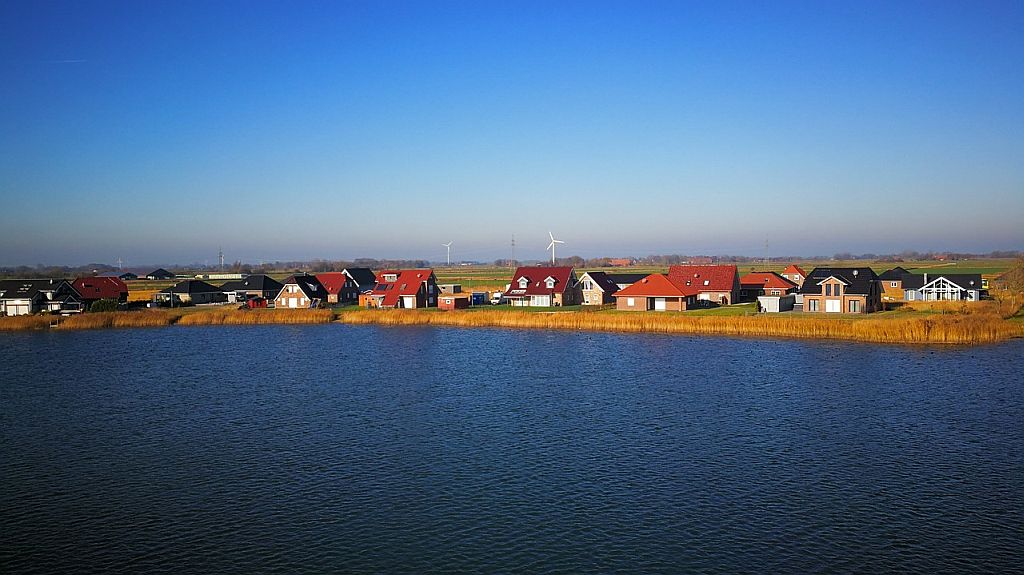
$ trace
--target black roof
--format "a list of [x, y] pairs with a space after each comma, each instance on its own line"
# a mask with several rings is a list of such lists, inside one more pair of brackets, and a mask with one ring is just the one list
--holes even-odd
[[343, 272], [347, 275], [360, 287], [373, 286], [376, 282], [376, 274], [369, 268], [346, 268]]
[[328, 295], [326, 288], [322, 284], [315, 275], [303, 274], [305, 275], [294, 275], [285, 280], [284, 284], [288, 284], [295, 283], [306, 296], [311, 299], [326, 299]]
[[173, 278], [174, 274], [162, 268], [159, 268], [147, 274], [146, 273], [146, 277], [158, 277]]
[[0, 298], [5, 299], [33, 299], [41, 293], [60, 289], [61, 284], [67, 284], [67, 288], [74, 293], [74, 289], [69, 282], [63, 279], [10, 279], [8, 280], [0, 280]]
[[617, 284], [633, 284], [648, 276], [650, 274], [636, 273], [606, 273], [606, 276]]
[[896, 267], [882, 273], [879, 277], [880, 280], [900, 280], [904, 278], [902, 277], [910, 274], [909, 271], [901, 267]]
[[606, 272], [596, 271], [591, 272], [587, 272], [583, 275], [588, 275], [598, 286], [603, 292], [613, 293], [619, 290], [617, 283]]
[[232, 291], [267, 291], [279, 292], [284, 285], [266, 274], [255, 274], [242, 279], [229, 281], [223, 284], [220, 289], [225, 292]]
[[903, 278], [903, 289], [919, 289], [941, 277], [966, 290], [982, 290], [982, 280], [980, 274], [929, 274], [909, 274]]
[[840, 280], [846, 285], [845, 292], [849, 294], [861, 294], [868, 295], [872, 293], [872, 284], [878, 281], [878, 277], [872, 269], [868, 267], [840, 268], [819, 267], [810, 272], [799, 293], [815, 295], [822, 293], [822, 288], [818, 283], [830, 277], [835, 277]]
[[182, 281], [172, 286], [161, 291], [160, 293], [182, 293], [193, 294], [197, 293], [222, 292], [221, 288], [212, 285], [202, 280], [191, 279]]

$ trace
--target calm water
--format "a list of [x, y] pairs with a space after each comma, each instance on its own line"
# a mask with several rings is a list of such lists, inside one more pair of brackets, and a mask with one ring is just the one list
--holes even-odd
[[0, 334], [0, 572], [326, 572], [383, 573], [464, 572], [504, 573], [863, 572], [1011, 572], [1024, 566], [1024, 342], [967, 349], [907, 348], [851, 344], [525, 331], [358, 327], [331, 325]]

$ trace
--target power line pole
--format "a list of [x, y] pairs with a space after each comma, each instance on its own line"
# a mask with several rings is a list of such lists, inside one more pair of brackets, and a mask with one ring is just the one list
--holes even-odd
[[223, 272], [224, 270], [224, 255], [222, 247], [220, 248], [219, 249], [219, 261], [220, 271]]
[[511, 243], [511, 254], [509, 262], [509, 267], [515, 269], [515, 238], [513, 233]]

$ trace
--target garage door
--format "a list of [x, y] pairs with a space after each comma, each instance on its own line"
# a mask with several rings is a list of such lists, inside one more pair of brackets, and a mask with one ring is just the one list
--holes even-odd
[[655, 298], [654, 307], [655, 311], [666, 311], [666, 298]]

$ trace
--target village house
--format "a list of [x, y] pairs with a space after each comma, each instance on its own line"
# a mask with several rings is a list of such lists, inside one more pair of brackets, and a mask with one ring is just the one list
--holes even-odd
[[342, 303], [357, 302], [360, 294], [371, 290], [375, 287], [377, 280], [377, 276], [370, 268], [360, 267], [344, 268], [343, 273], [349, 278], [349, 282], [344, 286], [340, 295], [340, 300]]
[[583, 305], [600, 305], [611, 304], [615, 302], [614, 294], [620, 289], [613, 279], [607, 273], [599, 271], [585, 272], [579, 279]]
[[983, 296], [985, 292], [980, 274], [929, 274], [908, 274], [903, 277], [902, 285], [905, 301], [979, 301]]
[[31, 314], [41, 312], [61, 312], [68, 313], [81, 311], [81, 304], [79, 295], [68, 281], [61, 279], [13, 279], [11, 280], [0, 280], [0, 315], [14, 316]]
[[882, 300], [888, 302], [904, 301], [906, 296], [903, 287], [903, 280], [905, 276], [911, 275], [911, 272], [901, 267], [895, 267], [880, 274], [879, 279], [882, 289]]
[[794, 264], [789, 264], [780, 275], [795, 284], [798, 288], [802, 287], [803, 283], [807, 276], [807, 273], [800, 267]]
[[320, 303], [327, 301], [327, 291], [316, 276], [308, 274], [296, 274], [285, 280], [281, 289], [274, 298], [274, 304], [276, 309], [306, 309], [319, 307]]
[[622, 311], [684, 311], [693, 307], [697, 302], [698, 290], [696, 286], [688, 285], [683, 279], [662, 274], [651, 274], [615, 293], [616, 309]]
[[153, 303], [180, 305], [200, 305], [227, 302], [227, 297], [220, 288], [201, 280], [189, 279], [180, 282], [155, 294], [153, 298]]
[[672, 265], [669, 270], [668, 276], [675, 282], [681, 285], [691, 286], [697, 288], [697, 298], [698, 304], [709, 305], [729, 305], [738, 302], [740, 289], [739, 277], [736, 265]]
[[345, 286], [351, 281], [349, 277], [342, 272], [325, 272], [316, 274], [316, 278], [320, 281], [327, 293], [327, 302], [333, 304], [341, 303]]
[[802, 297], [804, 312], [815, 313], [869, 313], [877, 311], [881, 308], [881, 291], [878, 278], [874, 271], [867, 267], [853, 268], [830, 268], [820, 267], [813, 270], [807, 277], [799, 293]]
[[220, 288], [226, 296], [229, 303], [245, 302], [250, 299], [261, 298], [271, 300], [283, 289], [283, 284], [267, 275], [263, 274], [254, 274], [241, 279], [226, 282]]
[[359, 305], [363, 307], [378, 308], [395, 308], [412, 309], [428, 307], [437, 307], [437, 297], [439, 292], [436, 277], [431, 269], [409, 269], [405, 270], [387, 270], [378, 272], [375, 286], [371, 291], [360, 294], [359, 299]]
[[518, 307], [542, 307], [579, 305], [582, 301], [582, 295], [578, 280], [572, 267], [556, 267], [537, 266], [533, 267], [518, 267], [503, 297], [510, 305]]
[[102, 299], [110, 300], [120, 303], [128, 302], [129, 291], [127, 285], [117, 277], [84, 277], [73, 280], [72, 286], [78, 294], [83, 305], [86, 309], [95, 302]]
[[798, 287], [795, 283], [774, 272], [752, 272], [740, 277], [740, 294], [738, 302], [750, 302], [757, 301], [760, 296], [783, 296], [797, 291]]

